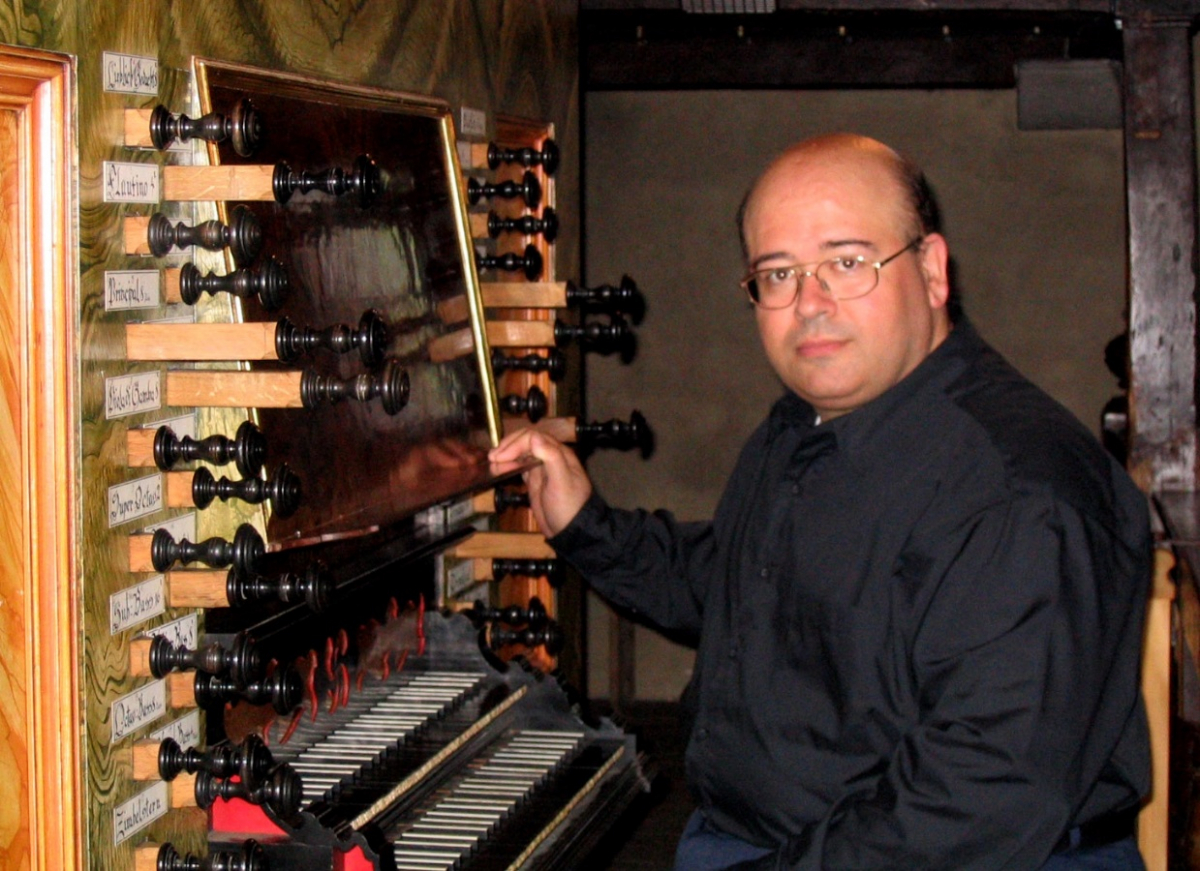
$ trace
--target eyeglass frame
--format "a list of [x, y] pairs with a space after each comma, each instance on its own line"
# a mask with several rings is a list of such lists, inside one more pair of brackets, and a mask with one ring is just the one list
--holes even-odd
[[[751, 305], [766, 310], [778, 310], [785, 309], [793, 305], [799, 296], [804, 279], [811, 277], [816, 279], [816, 273], [823, 265], [845, 259], [851, 259], [863, 264], [872, 266], [875, 271], [875, 281], [868, 290], [853, 296], [843, 297], [835, 296], [824, 282], [818, 279], [818, 284], [829, 297], [837, 301], [861, 299], [875, 290], [879, 282], [879, 273], [882, 268], [925, 241], [927, 234], [914, 239], [893, 254], [876, 262], [868, 262], [863, 254], [849, 258], [836, 256], [813, 262], [764, 268], [750, 272], [740, 280], [739, 284], [746, 293]], [[779, 270], [789, 270], [796, 273], [795, 291], [787, 302], [776, 306], [767, 306], [758, 301], [750, 290], [749, 285], [757, 280], [758, 276]], [[814, 265], [813, 269], [805, 268]]]

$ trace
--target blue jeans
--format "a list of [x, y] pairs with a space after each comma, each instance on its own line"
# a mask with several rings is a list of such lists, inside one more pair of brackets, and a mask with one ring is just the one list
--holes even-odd
[[719, 871], [743, 862], [757, 859], [772, 853], [771, 849], [756, 846], [719, 830], [709, 824], [699, 809], [690, 816], [677, 848], [674, 867], [675, 871]]
[[[674, 871], [721, 871], [742, 862], [752, 861], [769, 854], [773, 850], [756, 846], [719, 830], [709, 824], [701, 811], [695, 810], [689, 819], [679, 843], [675, 858]], [[1054, 855], [1041, 867], [1040, 871], [1146, 871], [1133, 836], [1111, 844], [1083, 849], [1075, 848]]]
[[1053, 855], [1042, 867], [1041, 871], [1145, 871], [1145, 866], [1136, 844], [1135, 840], [1132, 836], [1111, 844], [1085, 849], [1076, 848]]

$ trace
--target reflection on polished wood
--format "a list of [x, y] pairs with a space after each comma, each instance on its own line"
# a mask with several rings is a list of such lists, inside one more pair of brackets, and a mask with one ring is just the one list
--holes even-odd
[[[550, 321], [490, 321], [485, 325], [488, 345], [493, 348], [530, 348], [555, 346], [554, 323]], [[463, 329], [436, 338], [428, 344], [429, 359], [434, 363], [445, 362], [466, 356], [474, 351], [474, 342], [470, 329]]]

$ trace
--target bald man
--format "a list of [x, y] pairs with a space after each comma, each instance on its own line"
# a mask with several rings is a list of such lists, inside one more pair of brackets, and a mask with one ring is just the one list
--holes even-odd
[[776, 159], [752, 187], [740, 216], [748, 292], [766, 355], [787, 390], [744, 448], [712, 523], [679, 523], [668, 514], [618, 510], [600, 499], [572, 451], [533, 429], [513, 434], [492, 453], [500, 461], [531, 454], [543, 462], [526, 474], [535, 516], [552, 544], [600, 593], [657, 626], [694, 638], [699, 648], [687, 697], [695, 715], [686, 756], [688, 779], [699, 805], [680, 842], [675, 866], [682, 871], [728, 868], [863, 869], [1141, 869], [1131, 827], [1148, 782], [1148, 740], [1138, 689], [1139, 652], [1151, 550], [1145, 499], [1084, 428], [987, 346], [964, 317], [951, 322], [948, 249], [920, 171], [880, 142], [841, 133], [800, 143]]

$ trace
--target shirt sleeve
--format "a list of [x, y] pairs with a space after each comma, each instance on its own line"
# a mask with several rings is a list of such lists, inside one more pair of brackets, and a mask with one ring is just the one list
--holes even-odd
[[715, 550], [711, 523], [678, 522], [669, 512], [630, 511], [613, 508], [594, 492], [567, 528], [548, 542], [558, 554], [576, 568], [595, 590], [618, 606], [638, 613], [659, 627], [694, 641], [700, 630], [706, 566], [711, 566]]
[[[1026, 869], [1039, 867], [1070, 826], [1137, 801], [1130, 791], [1146, 788], [1145, 741], [1124, 740], [1145, 733], [1138, 683], [1139, 652], [1150, 559], [1149, 537], [1125, 542], [1102, 522], [1044, 498], [1027, 497], [979, 513], [963, 524], [931, 531], [925, 541], [914, 541], [910, 575], [895, 580], [912, 586], [917, 606], [910, 645], [917, 724], [899, 739], [892, 757], [876, 772], [868, 772], [833, 804], [827, 816], [795, 837], [778, 855], [755, 866], [806, 869]], [[1126, 771], [1114, 772], [1126, 745], [1134, 747]]]

